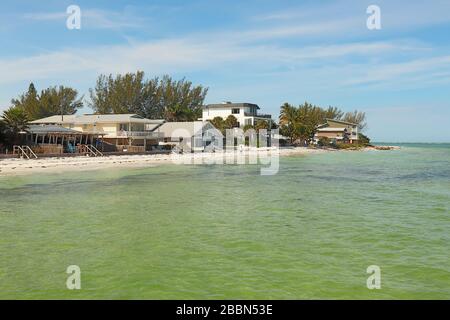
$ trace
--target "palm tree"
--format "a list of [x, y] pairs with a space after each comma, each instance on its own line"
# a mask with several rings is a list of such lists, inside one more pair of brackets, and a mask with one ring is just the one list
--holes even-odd
[[297, 109], [293, 106], [288, 103], [284, 103], [281, 107], [281, 113], [280, 111], [279, 121], [280, 125], [287, 125], [291, 124], [296, 121], [298, 114]]
[[29, 121], [25, 112], [24, 109], [16, 107], [10, 107], [9, 109], [4, 111], [3, 113], [3, 117], [6, 128], [8, 131], [14, 134], [18, 134], [18, 133], [27, 129]]
[[232, 115], [229, 115], [225, 120], [225, 125], [226, 129], [231, 129], [237, 127], [239, 127], [239, 123], [236, 117]]
[[225, 128], [225, 123], [223, 118], [218, 116], [216, 117], [215, 117], [211, 120], [210, 121], [213, 126], [224, 134]]
[[270, 128], [269, 129], [269, 124], [268, 122], [264, 120], [261, 120], [256, 122], [255, 129], [258, 131], [262, 129], [264, 129], [269, 130]]
[[292, 144], [296, 140], [299, 135], [299, 131], [301, 124], [299, 115], [299, 109], [287, 103], [285, 103], [281, 108], [279, 119], [282, 134], [288, 136]]
[[25, 110], [23, 108], [15, 107], [11, 107], [3, 112], [3, 121], [6, 135], [10, 137], [8, 140], [14, 145], [19, 143], [21, 138], [19, 134], [27, 129], [27, 125], [29, 121], [26, 114]]

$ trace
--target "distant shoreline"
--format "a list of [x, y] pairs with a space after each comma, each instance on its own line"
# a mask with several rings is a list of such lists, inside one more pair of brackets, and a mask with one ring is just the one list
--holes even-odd
[[216, 163], [222, 159], [229, 160], [234, 157], [243, 156], [253, 156], [257, 157], [268, 156], [288, 156], [314, 154], [331, 152], [350, 151], [362, 151], [396, 149], [400, 147], [392, 146], [383, 146], [387, 149], [380, 149], [380, 145], [354, 150], [316, 149], [301, 147], [263, 148], [230, 152], [202, 153], [168, 154], [134, 155], [116, 155], [100, 157], [85, 157], [87, 156], [71, 157], [41, 158], [29, 160], [15, 158], [11, 159], [0, 159], [0, 176], [15, 176], [28, 175], [36, 173], [58, 173], [105, 169], [112, 168], [139, 168], [170, 164], [189, 164], [189, 162], [196, 164], [209, 161]]

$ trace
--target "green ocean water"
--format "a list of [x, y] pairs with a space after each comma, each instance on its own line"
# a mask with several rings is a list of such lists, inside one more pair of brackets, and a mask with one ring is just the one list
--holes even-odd
[[[16, 177], [0, 177], [0, 299], [85, 299], [313, 299], [450, 299], [450, 144], [410, 145], [394, 151], [340, 152], [280, 158], [280, 172], [274, 176], [260, 176], [258, 165], [161, 166], [137, 169], [111, 169], [78, 173], [51, 174]], [[68, 290], [66, 269], [70, 264], [81, 267], [81, 290]], [[377, 264], [381, 269], [381, 290], [368, 290], [366, 267]]]

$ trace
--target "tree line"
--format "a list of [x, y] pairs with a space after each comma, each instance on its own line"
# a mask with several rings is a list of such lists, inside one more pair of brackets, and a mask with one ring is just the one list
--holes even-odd
[[145, 74], [141, 70], [135, 73], [127, 73], [123, 75], [100, 75], [97, 79], [95, 87], [89, 90], [89, 99], [84, 99], [84, 95], [80, 97], [77, 90], [69, 87], [61, 86], [49, 87], [38, 93], [33, 83], [30, 84], [28, 90], [17, 98], [11, 100], [11, 107], [3, 112], [2, 121], [0, 118], [0, 145], [5, 144], [11, 145], [17, 143], [19, 133], [25, 130], [30, 121], [55, 115], [66, 114], [74, 114], [80, 109], [87, 105], [96, 113], [101, 114], [114, 113], [119, 114], [130, 113], [137, 114], [143, 117], [154, 119], [164, 119], [168, 121], [194, 121], [201, 117], [201, 107], [209, 89], [200, 85], [196, 85], [185, 79], [176, 80], [167, 75], [150, 79], [145, 79]]
[[[123, 75], [101, 75], [97, 78], [95, 86], [89, 90], [89, 100], [79, 95], [78, 90], [64, 86], [57, 86], [46, 88], [39, 93], [32, 82], [27, 91], [11, 101], [11, 107], [5, 111], [0, 119], [0, 149], [2, 144], [12, 145], [18, 142], [19, 133], [25, 130], [29, 122], [38, 119], [55, 115], [66, 114], [74, 114], [86, 104], [96, 113], [101, 114], [113, 113], [118, 114], [131, 113], [152, 119], [164, 119], [168, 121], [193, 121], [201, 118], [202, 106], [209, 89], [199, 85], [195, 85], [184, 78], [176, 80], [168, 75], [146, 79], [144, 72], [138, 71], [134, 73], [127, 73]], [[345, 113], [336, 107], [323, 108], [306, 102], [297, 106], [287, 103], [281, 106], [279, 118], [280, 133], [290, 139], [291, 143], [309, 141], [314, 135], [317, 126], [325, 122], [327, 118], [357, 123], [361, 132], [366, 126], [365, 113], [357, 111]], [[231, 115], [225, 119], [217, 117], [210, 122], [222, 132], [238, 125], [236, 117]], [[270, 129], [277, 126], [274, 122], [256, 121], [255, 126], [249, 125], [244, 126], [244, 131], [251, 129]]]

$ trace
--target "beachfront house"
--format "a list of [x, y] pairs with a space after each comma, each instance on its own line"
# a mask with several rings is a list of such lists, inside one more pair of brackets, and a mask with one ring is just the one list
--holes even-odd
[[330, 119], [326, 119], [326, 123], [318, 126], [315, 133], [314, 138], [315, 144], [322, 138], [327, 138], [332, 141], [337, 142], [352, 143], [357, 142], [358, 138], [358, 125], [354, 123], [338, 120]]
[[259, 114], [258, 111], [260, 108], [257, 104], [247, 103], [240, 103], [224, 102], [220, 104], [211, 104], [203, 106], [202, 111], [202, 116], [201, 120], [204, 121], [212, 120], [216, 117], [220, 117], [225, 119], [232, 114], [237, 120], [239, 124], [239, 127], [243, 127], [246, 125], [255, 125], [259, 121], [268, 121], [271, 125], [272, 121], [271, 115], [265, 114]]
[[[106, 148], [110, 151], [127, 151], [142, 152], [147, 150], [152, 146], [156, 146], [162, 138], [162, 136], [158, 129], [165, 121], [147, 119], [135, 114], [87, 114], [83, 115], [57, 115], [33, 121], [30, 123], [36, 131], [37, 126], [59, 126], [70, 130], [78, 134], [77, 144], [98, 144], [99, 140], [101, 136], [102, 149]], [[39, 132], [36, 138], [39, 142]], [[44, 128], [40, 130], [44, 134]]]
[[179, 151], [181, 152], [210, 151], [219, 150], [223, 148], [223, 140], [224, 138], [221, 132], [213, 126], [210, 122], [204, 121], [195, 121], [191, 122], [166, 122], [158, 128], [158, 130], [164, 138], [160, 145], [164, 145]]

